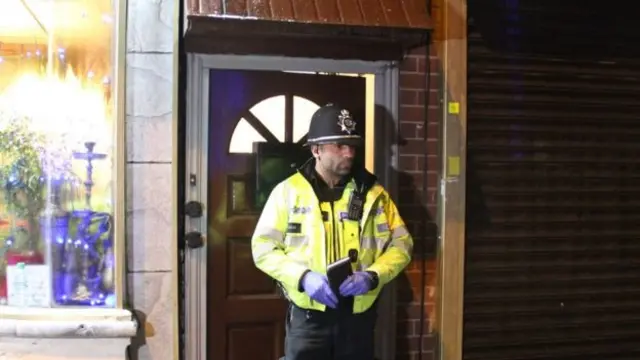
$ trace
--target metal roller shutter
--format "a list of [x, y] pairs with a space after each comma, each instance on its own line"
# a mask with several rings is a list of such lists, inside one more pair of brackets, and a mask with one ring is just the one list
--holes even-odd
[[[463, 347], [465, 360], [601, 360], [640, 359], [640, 62], [595, 60], [603, 55], [580, 44], [581, 18], [557, 15], [557, 10], [533, 6], [531, 1], [520, 1], [516, 12], [507, 5], [480, 13], [471, 9], [468, 61], [468, 154], [467, 225]], [[550, 43], [547, 49], [530, 27], [533, 19], [546, 31], [556, 31], [565, 47]], [[627, 47], [629, 39], [614, 38], [607, 46], [607, 57]], [[516, 18], [521, 25], [519, 29], [508, 28], [506, 20]], [[599, 34], [600, 38], [614, 37], [612, 33]], [[473, 21], [480, 17], [490, 26]], [[564, 30], [556, 24], [564, 18]], [[581, 55], [562, 54], [562, 49]], [[515, 42], [509, 34], [523, 37]], [[596, 9], [584, 8], [592, 15]]]

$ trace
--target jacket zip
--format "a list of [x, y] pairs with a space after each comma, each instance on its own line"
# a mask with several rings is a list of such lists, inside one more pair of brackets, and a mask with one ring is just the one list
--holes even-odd
[[332, 229], [333, 253], [333, 258], [331, 262], [334, 262], [338, 260], [338, 245], [335, 222], [334, 205], [333, 201], [330, 202], [331, 214], [331, 225]]

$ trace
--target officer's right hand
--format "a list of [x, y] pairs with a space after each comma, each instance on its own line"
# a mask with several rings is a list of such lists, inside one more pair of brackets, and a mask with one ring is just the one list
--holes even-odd
[[338, 299], [331, 289], [327, 277], [315, 272], [308, 272], [304, 277], [302, 281], [302, 286], [305, 291], [312, 299], [325, 305], [335, 309], [337, 307]]

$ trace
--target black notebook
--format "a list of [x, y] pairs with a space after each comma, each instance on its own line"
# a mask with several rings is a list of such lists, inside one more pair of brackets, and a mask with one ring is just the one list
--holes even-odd
[[341, 297], [339, 290], [340, 286], [347, 278], [353, 274], [350, 257], [346, 257], [328, 265], [327, 270], [327, 277], [332, 290], [338, 299], [338, 310], [349, 312], [352, 312], [353, 308], [353, 297]]

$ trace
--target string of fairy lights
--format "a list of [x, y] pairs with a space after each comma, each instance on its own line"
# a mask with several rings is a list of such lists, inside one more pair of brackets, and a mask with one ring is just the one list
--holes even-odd
[[[64, 72], [71, 61], [68, 56], [68, 49], [62, 47], [50, 46], [55, 42], [50, 42], [49, 44], [43, 43], [42, 38], [34, 37], [31, 43], [22, 42], [20, 43], [12, 42], [6, 37], [4, 42], [0, 36], [0, 72], [5, 71], [19, 72], [21, 68], [38, 69], [44, 72], [49, 64], [53, 63], [54, 68], [60, 72]], [[21, 1], [25, 9], [41, 31], [48, 36], [48, 31], [36, 14], [29, 6], [27, 2]], [[95, 80], [96, 72], [90, 69], [83, 69], [81, 78], [89, 80]], [[104, 13], [99, 15], [101, 24], [113, 24], [113, 16]], [[109, 76], [104, 75], [101, 80], [103, 84], [107, 85], [111, 82]], [[86, 18], [90, 16], [85, 10], [80, 13], [80, 18]], [[7, 64], [14, 65], [10, 67], [6, 67]]]
[[[45, 45], [38, 44], [36, 43], [32, 45], [19, 44], [19, 45], [5, 43], [0, 40], [0, 63], [11, 61], [47, 61], [47, 50]], [[65, 61], [65, 48], [58, 48], [56, 52], [59, 60], [61, 61]]]
[[[19, 68], [24, 67], [33, 69], [34, 68], [38, 68], [44, 73], [48, 60], [46, 49], [36, 46], [31, 47], [23, 46], [20, 51], [7, 56], [8, 51], [2, 52], [3, 47], [3, 43], [0, 42], [0, 72], [2, 72], [2, 65], [6, 65], [6, 63], [15, 64]], [[55, 61], [57, 70], [62, 72], [67, 66], [67, 58], [65, 48], [58, 48], [54, 53], [56, 57]], [[90, 69], [86, 71], [83, 77], [84, 78], [91, 81], [95, 80], [96, 72]], [[110, 78], [107, 76], [103, 76], [102, 81], [103, 85], [110, 85]], [[12, 67], [5, 70], [17, 70]]]

